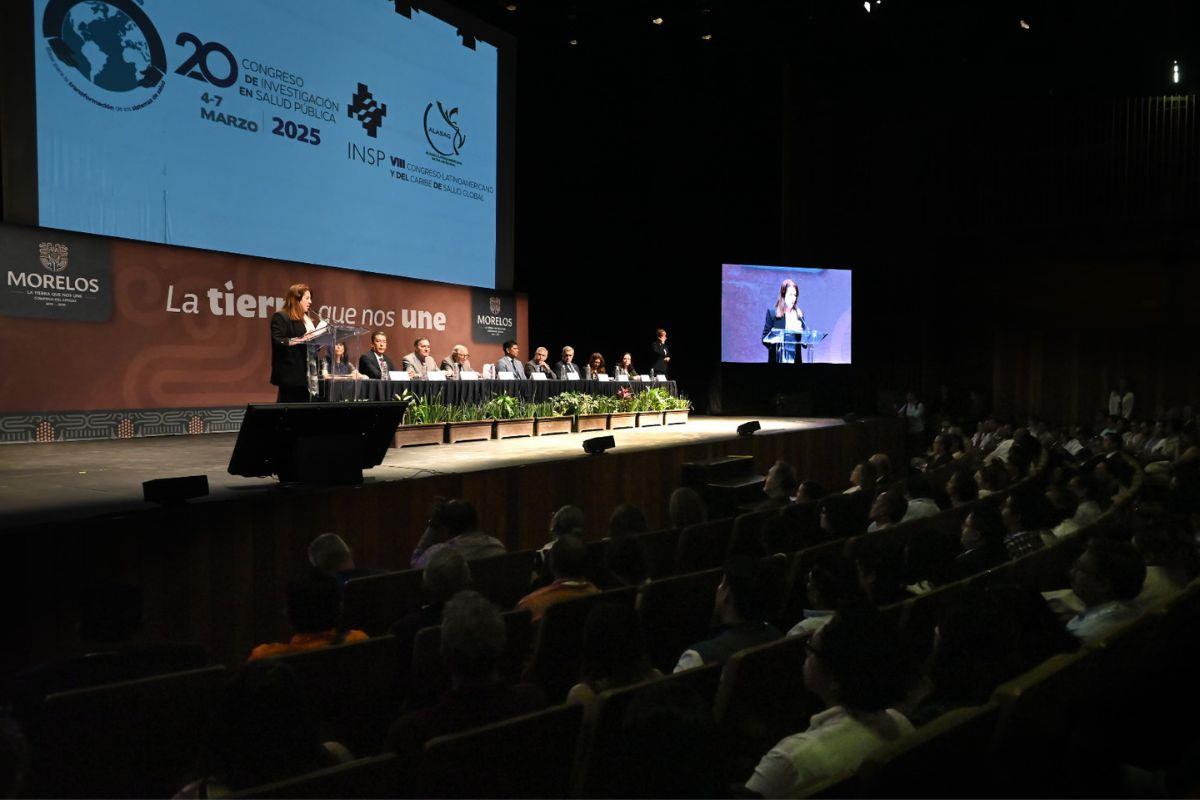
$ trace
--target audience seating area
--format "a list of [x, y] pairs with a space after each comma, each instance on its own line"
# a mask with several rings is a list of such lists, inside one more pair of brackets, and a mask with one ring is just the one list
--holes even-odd
[[[735, 797], [763, 754], [784, 737], [804, 730], [822, 703], [804, 687], [805, 640], [797, 635], [743, 650], [721, 664], [670, 674], [681, 653], [708, 632], [723, 565], [731, 556], [750, 554], [761, 559], [775, 585], [770, 620], [785, 632], [801, 619], [806, 607], [805, 578], [814, 565], [882, 544], [898, 549], [932, 536], [956, 543], [967, 514], [985, 506], [999, 507], [1009, 495], [1041, 494], [1063, 474], [1047, 447], [1026, 476], [1006, 489], [923, 518], [820, 543], [819, 503], [850, 505], [865, 520], [870, 493], [842, 494], [636, 536], [647, 556], [649, 582], [554, 604], [536, 628], [515, 604], [529, 589], [535, 551], [511, 553], [470, 563], [474, 587], [503, 610], [508, 642], [501, 673], [538, 684], [552, 705], [547, 710], [428, 741], [419, 763], [407, 764], [382, 751], [388, 726], [404, 708], [428, 706], [450, 682], [440, 655], [440, 627], [426, 628], [416, 636], [406, 680], [399, 684], [398, 648], [388, 626], [427, 602], [420, 569], [353, 578], [344, 587], [345, 627], [365, 630], [371, 639], [281, 657], [294, 669], [311, 701], [323, 738], [343, 742], [357, 758], [348, 763], [238, 792], [236, 797], [612, 797], [611, 780], [627, 767], [620, 733], [624, 713], [641, 692], [683, 686], [711, 709], [724, 789]], [[873, 754], [854, 772], [835, 775], [806, 789], [809, 797], [1061, 796], [1110, 791], [1116, 755], [1172, 752], [1176, 745], [1157, 720], [1163, 708], [1195, 709], [1199, 691], [1190, 673], [1200, 622], [1199, 578], [1183, 591], [1074, 653], [1057, 655], [998, 687], [985, 705], [953, 709]], [[28, 720], [32, 757], [29, 796], [166, 797], [179, 790], [196, 762], [198, 742], [230, 670], [216, 666], [50, 694]], [[1069, 568], [1093, 537], [1123, 537], [1145, 481], [1139, 465], [1130, 484], [1095, 521], [1036, 551], [883, 607], [918, 663], [930, 655], [939, 614], [976, 586], [1009, 581], [1048, 591], [1066, 587]], [[665, 677], [600, 692], [593, 709], [561, 704], [579, 676], [582, 633], [591, 609], [607, 602], [636, 609], [650, 661]], [[588, 543], [589, 574], [599, 575], [608, 540]], [[795, 550], [778, 549], [788, 543], [811, 543]], [[928, 472], [944, 484], [945, 468]]]

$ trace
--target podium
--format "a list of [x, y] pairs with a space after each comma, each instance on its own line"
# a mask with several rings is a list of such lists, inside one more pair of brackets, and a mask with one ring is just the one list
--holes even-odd
[[[354, 368], [350, 374], [324, 374], [326, 360], [333, 366], [333, 354], [336, 344], [345, 343], [367, 332], [367, 328], [337, 323], [327, 323], [319, 326], [299, 339], [307, 348], [307, 385], [310, 396], [314, 398], [319, 394], [319, 381], [324, 377], [331, 381], [330, 400], [358, 399], [358, 381], [361, 377]], [[335, 397], [334, 386], [341, 387], [346, 390], [337, 392]]]
[[[799, 332], [780, 330], [774, 330], [762, 339], [763, 345], [774, 345], [771, 355], [771, 363], [787, 364], [804, 363], [812, 363], [815, 345], [823, 341], [830, 334], [817, 330], [804, 330]], [[797, 359], [798, 350], [801, 355], [801, 359]]]

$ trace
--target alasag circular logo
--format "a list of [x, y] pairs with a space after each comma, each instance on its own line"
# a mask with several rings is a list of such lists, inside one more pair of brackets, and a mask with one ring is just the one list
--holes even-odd
[[[447, 110], [440, 100], [428, 104], [423, 119], [425, 134], [428, 142], [435, 152], [444, 157], [459, 156], [466, 140], [466, 136], [462, 132], [457, 121], [458, 107]], [[434, 107], [435, 102], [439, 115], [431, 119], [431, 112]]]
[[55, 67], [71, 87], [89, 100], [105, 108], [125, 110], [140, 108], [153, 101], [161, 91], [166, 67], [166, 56], [162, 41], [151, 20], [134, 0], [50, 0], [43, 15], [42, 30]]

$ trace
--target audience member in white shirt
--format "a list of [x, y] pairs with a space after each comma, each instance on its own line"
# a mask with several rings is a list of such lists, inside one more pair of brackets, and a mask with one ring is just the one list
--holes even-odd
[[1083, 604], [1085, 609], [1067, 623], [1067, 630], [1085, 643], [1102, 637], [1139, 615], [1140, 611], [1135, 602], [1142, 588], [1146, 574], [1146, 567], [1136, 549], [1128, 543], [1097, 536], [1090, 540], [1086, 549], [1075, 562], [1070, 571], [1071, 589]]
[[1053, 529], [1053, 533], [1060, 538], [1067, 536], [1096, 521], [1102, 513], [1096, 498], [1097, 487], [1094, 479], [1086, 473], [1082, 473], [1071, 478], [1069, 482], [1069, 489], [1078, 504], [1072, 517], [1064, 521]]

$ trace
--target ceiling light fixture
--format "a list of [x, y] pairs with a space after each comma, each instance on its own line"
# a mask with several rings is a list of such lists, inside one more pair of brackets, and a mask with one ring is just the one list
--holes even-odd
[[1020, 19], [1019, 24], [1020, 28], [1024, 30], [1029, 30], [1031, 26], [1025, 19]]
[[660, 16], [661, 17], [655, 17], [650, 21], [655, 25], [661, 26], [664, 22], [664, 19]]

